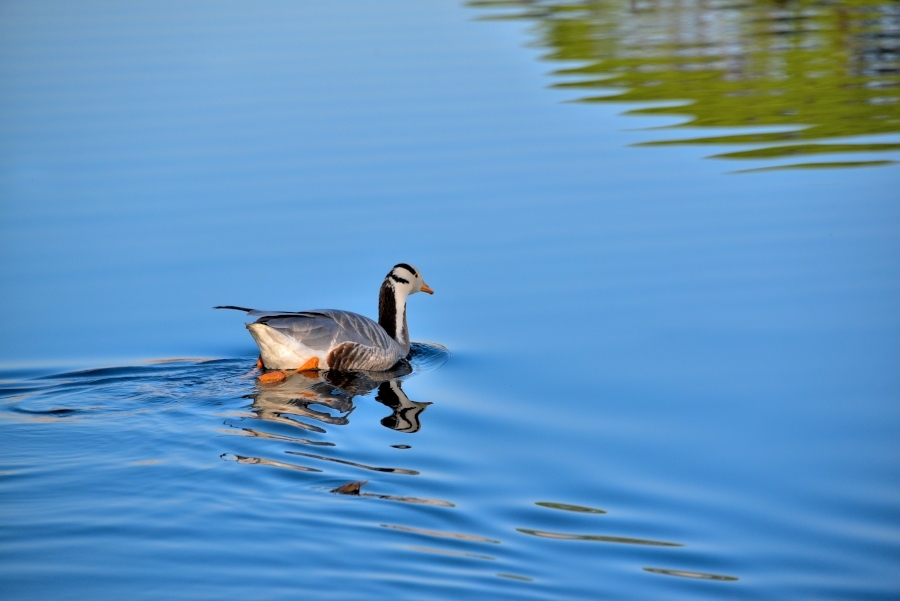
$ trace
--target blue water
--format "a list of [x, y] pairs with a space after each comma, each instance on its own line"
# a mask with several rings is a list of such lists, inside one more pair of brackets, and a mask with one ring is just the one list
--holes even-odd
[[[621, 116], [634, 104], [571, 104], [581, 93], [548, 88], [547, 66], [522, 20], [480, 22], [478, 9], [453, 3], [319, 4], [162, 3], [150, 6], [48, 3], [0, 5], [0, 464], [0, 587], [4, 599], [165, 599], [754, 598], [889, 599], [900, 592], [900, 203], [900, 166], [734, 173], [757, 163], [703, 159], [732, 147], [640, 146], [683, 118]], [[256, 384], [255, 349], [239, 315], [210, 310], [221, 303], [272, 309], [342, 308], [374, 316], [379, 283], [394, 263], [413, 262], [437, 294], [409, 299], [411, 338], [424, 342], [399, 380], [410, 405], [392, 407], [377, 384], [293, 378], [273, 389]], [[332, 493], [339, 485], [366, 480], [358, 496]]]

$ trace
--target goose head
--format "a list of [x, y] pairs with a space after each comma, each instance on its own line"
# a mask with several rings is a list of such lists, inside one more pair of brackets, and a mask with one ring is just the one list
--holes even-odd
[[385, 284], [390, 283], [396, 292], [406, 296], [419, 292], [424, 292], [432, 295], [434, 292], [424, 281], [419, 271], [411, 265], [406, 263], [401, 263], [394, 266], [392, 270], [388, 273], [385, 279]]
[[401, 263], [394, 266], [392, 270], [386, 275], [379, 294], [379, 318], [378, 322], [390, 336], [399, 343], [404, 354], [408, 354], [410, 349], [409, 335], [406, 319], [406, 300], [409, 295], [419, 292], [433, 294], [433, 290], [425, 283], [419, 271], [411, 265], [406, 263]]

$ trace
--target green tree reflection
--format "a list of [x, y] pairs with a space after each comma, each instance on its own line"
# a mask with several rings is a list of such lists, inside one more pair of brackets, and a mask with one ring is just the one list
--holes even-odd
[[[628, 114], [661, 115], [692, 115], [693, 119], [677, 127], [768, 126], [770, 131], [666, 140], [647, 144], [740, 144], [754, 147], [713, 156], [726, 159], [778, 159], [778, 167], [832, 167], [891, 163], [887, 160], [848, 160], [783, 164], [785, 159], [830, 153], [875, 153], [900, 150], [900, 144], [883, 136], [900, 132], [900, 2], [869, 0], [828, 1], [676, 0], [590, 0], [570, 2], [511, 0], [470, 1], [472, 7], [491, 10], [480, 18], [533, 20], [539, 44], [551, 50], [544, 58], [553, 61], [583, 61], [583, 65], [554, 71], [562, 80], [554, 86], [593, 91], [580, 102], [668, 103], [631, 110]], [[881, 139], [844, 139], [878, 135]]]

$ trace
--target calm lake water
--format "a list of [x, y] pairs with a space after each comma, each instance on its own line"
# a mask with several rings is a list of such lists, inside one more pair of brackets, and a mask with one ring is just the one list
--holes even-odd
[[[891, 1], [764, 2], [604, 0], [596, 2], [176, 3], [8, 2], [0, 5], [0, 557], [2, 599], [807, 599], [896, 599], [900, 590], [900, 5]], [[272, 309], [343, 308], [375, 316], [379, 283], [393, 264], [413, 262], [437, 294], [410, 299], [411, 361], [386, 374], [296, 374], [274, 387], [256, 384], [255, 348], [240, 314], [210, 310], [221, 303]], [[331, 491], [364, 480], [358, 495]]]

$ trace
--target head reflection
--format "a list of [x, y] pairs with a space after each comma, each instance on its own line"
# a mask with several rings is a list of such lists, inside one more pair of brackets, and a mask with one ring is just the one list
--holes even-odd
[[417, 432], [421, 426], [418, 416], [432, 403], [411, 401], [402, 390], [400, 379], [380, 383], [375, 399], [393, 410], [392, 415], [386, 417], [381, 420], [381, 424], [388, 428], [399, 431], [409, 433]]
[[322, 428], [306, 420], [331, 425], [345, 425], [349, 423], [349, 416], [355, 408], [354, 397], [368, 394], [377, 389], [376, 400], [394, 411], [380, 421], [387, 428], [406, 433], [415, 433], [421, 429], [420, 415], [430, 403], [411, 401], [401, 388], [401, 379], [413, 372], [410, 364], [404, 361], [388, 372], [310, 372], [290, 373], [284, 382], [273, 385], [257, 385], [257, 390], [248, 397], [254, 399], [250, 409], [261, 419], [286, 424], [317, 432], [325, 432]]

